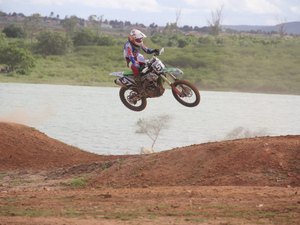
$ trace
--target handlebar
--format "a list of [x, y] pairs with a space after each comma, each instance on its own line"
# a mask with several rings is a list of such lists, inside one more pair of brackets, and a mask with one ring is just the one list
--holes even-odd
[[143, 74], [144, 72], [144, 74], [148, 72], [148, 70], [151, 66], [156, 60], [158, 58], [154, 57], [157, 56], [161, 55], [164, 51], [164, 48], [162, 48], [160, 49], [158, 54], [154, 53], [153, 57], [147, 62], [145, 67], [142, 71]]

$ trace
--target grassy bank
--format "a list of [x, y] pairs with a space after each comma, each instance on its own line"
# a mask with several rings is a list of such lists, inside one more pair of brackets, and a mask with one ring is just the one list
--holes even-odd
[[[227, 36], [215, 38], [210, 36], [204, 37], [179, 37], [187, 42], [183, 48], [178, 48], [174, 42], [166, 42], [166, 39], [175, 41], [178, 40], [178, 36], [160, 37], [146, 39], [146, 44], [150, 47], [165, 47], [165, 53], [160, 57], [167, 65], [181, 68], [185, 73], [185, 78], [193, 82], [202, 90], [244, 91], [249, 92], [283, 93], [294, 94], [300, 94], [300, 38], [290, 38], [282, 39], [273, 37], [243, 36]], [[111, 71], [120, 71], [127, 68], [123, 59], [123, 46], [119, 40], [115, 46], [84, 46], [76, 47], [73, 52], [62, 56], [51, 56], [43, 57], [36, 54], [36, 65], [28, 75], [20, 75], [13, 73], [8, 74], [0, 73], [0, 82], [20, 82], [61, 84], [84, 85], [112, 85], [113, 77], [108, 76]]]

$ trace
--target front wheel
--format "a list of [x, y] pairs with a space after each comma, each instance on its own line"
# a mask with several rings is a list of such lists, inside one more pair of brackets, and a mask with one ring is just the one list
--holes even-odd
[[121, 87], [119, 92], [119, 96], [122, 102], [125, 106], [131, 110], [136, 111], [141, 111], [145, 109], [147, 104], [147, 101], [145, 97], [140, 97], [140, 96], [136, 90], [126, 87]]
[[171, 85], [172, 89], [172, 93], [176, 100], [183, 105], [189, 107], [194, 107], [198, 105], [200, 101], [200, 94], [198, 90], [194, 85], [189, 82], [185, 80], [177, 80]]

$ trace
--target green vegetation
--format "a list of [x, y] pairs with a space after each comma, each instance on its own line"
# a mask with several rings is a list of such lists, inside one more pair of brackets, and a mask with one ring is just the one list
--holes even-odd
[[26, 49], [18, 47], [14, 45], [7, 45], [9, 46], [4, 46], [0, 48], [0, 63], [5, 65], [8, 66], [8, 71], [15, 71], [15, 72], [20, 74], [24, 74], [28, 73], [29, 69], [33, 67], [34, 65], [34, 59], [31, 53]]
[[77, 177], [79, 178], [73, 178], [68, 184], [67, 182], [67, 186], [69, 186], [73, 188], [82, 188], [86, 187], [88, 182], [86, 178], [82, 177]]
[[47, 209], [37, 209], [28, 207], [28, 208], [17, 207], [10, 205], [2, 205], [4, 206], [0, 206], [0, 216], [17, 216], [36, 217], [42, 217], [53, 216], [54, 214], [55, 213], [51, 210]]
[[63, 55], [70, 51], [72, 46], [71, 40], [68, 38], [57, 32], [52, 32], [46, 31], [48, 32], [41, 32], [37, 38], [37, 43], [35, 47], [36, 52], [42, 55]]
[[25, 38], [26, 34], [23, 28], [20, 27], [13, 24], [12, 24], [8, 26], [3, 29], [3, 32], [7, 37], [12, 38]]
[[6, 172], [0, 172], [0, 182], [5, 176], [6, 178], [7, 174]]
[[[241, 222], [245, 221], [254, 224], [297, 224], [299, 216], [299, 207], [292, 202], [288, 204], [282, 200], [278, 200], [275, 204], [271, 201], [265, 206], [261, 208], [255, 207], [255, 199], [251, 204], [243, 202], [234, 205], [231, 203], [212, 204], [208, 202], [199, 201], [197, 204], [186, 206], [187, 202], [183, 202], [177, 207], [173, 203], [172, 195], [168, 196], [170, 202], [160, 203], [156, 196], [154, 201], [143, 197], [141, 201], [136, 197], [130, 198], [126, 195], [113, 195], [112, 200], [104, 199], [100, 193], [102, 189], [94, 191], [89, 189], [87, 192], [49, 192], [49, 195], [33, 195], [33, 193], [26, 195], [11, 195], [5, 196], [0, 199], [0, 216], [11, 217], [15, 216], [30, 217], [37, 217], [78, 218], [82, 219], [87, 218], [95, 218], [122, 221], [133, 221], [140, 218], [147, 218], [151, 220], [168, 217], [172, 220], [181, 220], [195, 224], [207, 223], [218, 220], [223, 221]], [[57, 206], [50, 209], [49, 206]]]
[[[300, 94], [300, 37], [286, 37], [259, 35], [225, 35], [213, 36], [185, 35], [178, 33], [170, 33], [166, 34], [154, 34], [145, 40], [146, 45], [153, 48], [165, 47], [165, 53], [160, 57], [166, 65], [181, 68], [185, 74], [184, 78], [196, 84], [202, 90], [238, 91], [276, 93]], [[109, 72], [127, 70], [126, 64], [123, 58], [123, 44], [127, 38], [118, 36], [114, 33], [110, 34], [97, 34], [93, 31], [86, 29], [76, 31], [71, 20], [64, 24], [67, 33], [60, 31], [39, 33], [31, 43], [25, 39], [6, 38], [0, 35], [0, 69], [6, 66], [11, 68], [9, 73], [0, 73], [0, 82], [21, 82], [40, 83], [86, 85], [113, 85], [113, 77], [109, 76]], [[23, 54], [21, 58], [27, 57], [28, 63], [18, 61], [18, 65], [13, 65], [14, 59], [8, 61], [7, 50], [7, 44], [2, 43], [18, 43], [17, 47], [8, 47], [17, 54]], [[33, 62], [31, 54], [35, 59]]]

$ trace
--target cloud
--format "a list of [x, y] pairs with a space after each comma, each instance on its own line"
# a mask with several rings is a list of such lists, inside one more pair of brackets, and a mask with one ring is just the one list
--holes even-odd
[[188, 6], [199, 9], [206, 10], [212, 10], [216, 8], [221, 6], [222, 5], [226, 5], [224, 4], [228, 1], [218, 0], [203, 1], [195, 0], [184, 0], [184, 1]]
[[[114, 9], [121, 9], [133, 11], [140, 11], [153, 12], [160, 11], [159, 9], [159, 5], [157, 1], [158, 0], [110, 0], [106, 1], [92, 0], [83, 0], [85, 1], [79, 0], [30, 0], [26, 3], [36, 5], [61, 6], [67, 7], [73, 4], [81, 5], [96, 8], [101, 7], [99, 8]], [[16, 2], [18, 1], [21, 2], [20, 0], [12, 0]]]
[[281, 11], [278, 5], [276, 5], [272, 3], [268, 0], [246, 0], [245, 3], [245, 10], [255, 14], [273, 14], [280, 13]]
[[35, 10], [39, 11], [43, 14], [47, 14], [49, 10], [55, 11], [61, 15], [66, 14], [72, 14], [84, 17], [99, 12], [112, 19], [116, 19], [136, 21], [143, 23], [149, 23], [154, 22], [158, 24], [163, 24], [175, 20], [176, 11], [181, 10], [180, 24], [185, 25], [205, 25], [205, 21], [211, 16], [211, 12], [224, 6], [223, 13], [224, 18], [224, 23], [230, 23], [237, 24], [241, 22], [248, 24], [256, 23], [260, 24], [271, 23], [269, 20], [278, 16], [299, 21], [300, 8], [299, 4], [294, 3], [300, 0], [210, 0], [208, 1], [194, 0], [106, 0], [19, 0], [0, 0], [0, 10], [5, 10], [9, 11], [14, 10], [21, 11], [26, 14], [30, 14]]
[[[121, 9], [125, 9], [132, 11], [136, 11], [153, 12], [157, 12], [161, 11], [158, 9], [160, 8], [158, 2], [155, 0], [114, 0], [114, 1], [107, 2], [109, 1], [101, 1], [101, 5], [100, 3], [97, 3], [94, 5], [98, 6], [98, 5], [104, 8]], [[88, 0], [86, 3], [96, 1], [94, 0]]]
[[290, 11], [294, 13], [299, 14], [300, 17], [300, 6], [292, 6], [291, 8], [290, 6]]
[[[26, 3], [36, 5], [46, 5], [50, 6], [51, 5], [55, 5], [59, 6], [71, 4], [72, 3], [77, 1], [75, 0], [30, 0]], [[17, 1], [21, 2], [22, 1], [16, 0], [12, 0], [17, 2]]]
[[188, 0], [184, 0], [184, 1], [188, 6], [193, 7], [200, 9], [213, 10], [223, 5], [227, 10], [238, 12], [244, 12], [256, 14], [263, 14], [278, 13], [280, 12], [280, 8], [278, 5], [282, 2], [278, 0], [273, 1], [267, 0], [212, 0], [208, 1]]

